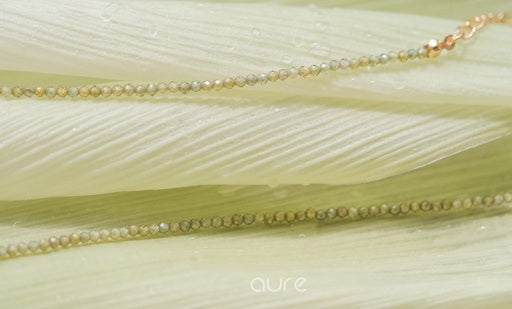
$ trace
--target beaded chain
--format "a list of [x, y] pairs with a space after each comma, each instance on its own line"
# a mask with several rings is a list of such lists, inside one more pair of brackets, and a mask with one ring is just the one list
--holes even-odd
[[436, 57], [444, 50], [452, 50], [460, 39], [467, 40], [473, 37], [475, 33], [489, 23], [499, 23], [512, 24], [512, 20], [503, 13], [488, 13], [487, 15], [475, 16], [458, 27], [454, 33], [447, 36], [442, 40], [432, 39], [422, 47], [398, 51], [392, 51], [378, 55], [364, 56], [358, 58], [334, 60], [308, 66], [294, 67], [285, 69], [273, 70], [267, 73], [255, 74], [249, 74], [245, 76], [228, 77], [223, 79], [187, 82], [151, 83], [144, 85], [133, 85], [129, 83], [124, 85], [117, 84], [112, 86], [108, 85], [72, 87], [61, 86], [57, 87], [44, 87], [40, 86], [33, 88], [15, 86], [11, 87], [6, 86], [0, 87], [1, 94], [7, 97], [45, 97], [49, 98], [60, 97], [85, 98], [94, 97], [129, 96], [162, 95], [168, 93], [183, 93], [227, 89], [231, 89], [235, 87], [253, 86], [257, 84], [265, 84], [269, 82], [283, 81], [290, 78], [303, 77], [313, 77], [329, 71], [356, 69], [385, 64], [398, 61], [403, 62], [410, 60]]
[[255, 226], [263, 224], [269, 225], [290, 224], [305, 222], [315, 222], [340, 220], [344, 221], [349, 220], [363, 219], [380, 216], [396, 216], [419, 212], [435, 212], [445, 210], [457, 210], [481, 207], [499, 206], [512, 202], [512, 193], [505, 193], [484, 197], [476, 196], [471, 198], [437, 201], [432, 202], [427, 200], [389, 205], [385, 204], [359, 207], [343, 207], [318, 210], [310, 208], [304, 211], [292, 212], [278, 211], [274, 213], [244, 214], [236, 214], [222, 217], [218, 216], [187, 220], [155, 223], [148, 225], [132, 225], [124, 227], [72, 233], [68, 235], [54, 236], [37, 241], [23, 242], [0, 247], [0, 259], [5, 259], [51, 252], [63, 249], [99, 243], [116, 242], [126, 240], [163, 236], [171, 234], [186, 233], [211, 228], [231, 228]]

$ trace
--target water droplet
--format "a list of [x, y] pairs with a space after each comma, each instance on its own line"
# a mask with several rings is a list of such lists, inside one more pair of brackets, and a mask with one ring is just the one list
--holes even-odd
[[274, 108], [274, 110], [275, 112], [279, 112], [280, 110], [280, 108]]
[[486, 228], [486, 226], [481, 226], [480, 228], [481, 230], [485, 230]]
[[290, 64], [292, 61], [292, 57], [288, 55], [284, 55], [282, 58], [282, 61], [286, 64]]
[[317, 22], [316, 24], [316, 28], [323, 31], [327, 29], [327, 24], [323, 22]]
[[315, 42], [313, 43], [312, 43], [310, 51], [314, 54], [320, 56], [328, 56], [330, 53], [330, 48], [326, 46], [320, 44], [316, 42]]
[[119, 6], [117, 4], [109, 3], [104, 9], [101, 15], [102, 18], [104, 22], [110, 22], [115, 12], [119, 10]]
[[253, 36], [258, 37], [260, 36], [260, 30], [257, 28], [253, 28], [251, 32]]

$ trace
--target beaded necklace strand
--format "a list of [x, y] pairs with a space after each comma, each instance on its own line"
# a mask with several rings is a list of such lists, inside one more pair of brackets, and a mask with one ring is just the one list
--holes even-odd
[[481, 29], [488, 24], [495, 23], [512, 24], [512, 20], [503, 13], [488, 13], [487, 15], [475, 16], [458, 27], [454, 33], [448, 35], [442, 40], [431, 39], [428, 43], [421, 47], [398, 51], [392, 51], [378, 55], [364, 56], [357, 58], [333, 60], [319, 64], [275, 70], [266, 73], [256, 74], [249, 74], [245, 76], [228, 77], [223, 79], [208, 80], [202, 81], [197, 80], [190, 82], [172, 82], [151, 83], [144, 85], [133, 85], [129, 83], [122, 85], [98, 85], [74, 87], [59, 86], [55, 87], [46, 87], [40, 86], [33, 88], [16, 86], [12, 87], [6, 86], [0, 87], [1, 94], [6, 97], [16, 98], [29, 97], [65, 98], [66, 97], [86, 99], [87, 98], [131, 96], [133, 95], [144, 96], [164, 95], [168, 93], [183, 93], [228, 89], [236, 87], [252, 86], [272, 82], [282, 81], [299, 76], [304, 78], [317, 76], [322, 73], [341, 70], [353, 70], [400, 61], [405, 62], [409, 60], [435, 58], [444, 50], [452, 50], [455, 46], [457, 41], [470, 39]]

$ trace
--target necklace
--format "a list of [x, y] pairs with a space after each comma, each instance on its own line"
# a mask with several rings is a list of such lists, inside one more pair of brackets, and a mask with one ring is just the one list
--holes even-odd
[[292, 212], [286, 212], [278, 211], [274, 213], [242, 214], [209, 217], [177, 221], [155, 223], [148, 225], [132, 225], [124, 227], [91, 231], [76, 232], [68, 235], [54, 236], [36, 241], [22, 242], [5, 246], [0, 246], [0, 259], [5, 259], [37, 254], [47, 253], [63, 249], [87, 245], [164, 236], [171, 234], [187, 233], [210, 228], [239, 228], [255, 226], [265, 224], [269, 226], [307, 222], [340, 221], [359, 220], [374, 217], [393, 217], [405, 215], [410, 213], [427, 212], [452, 211], [474, 208], [487, 208], [493, 206], [502, 206], [506, 203], [512, 202], [512, 194], [507, 192], [502, 194], [490, 195], [484, 197], [476, 196], [462, 199], [435, 201], [423, 200], [390, 205], [385, 204], [359, 207], [343, 207], [317, 210], [310, 208], [302, 211]]
[[[512, 202], [512, 193], [504, 193], [483, 197], [477, 196], [461, 199], [437, 201], [406, 202], [389, 206], [385, 204], [368, 206], [331, 208], [320, 210], [311, 209], [295, 212], [286, 212], [278, 211], [274, 213], [242, 214], [208, 217], [197, 219], [156, 223], [148, 225], [131, 225], [126, 227], [77, 232], [66, 235], [56, 236], [4, 246], [0, 246], [0, 259], [5, 259], [50, 252], [62, 249], [93, 244], [162, 236], [170, 234], [186, 233], [211, 228], [235, 228], [262, 225], [292, 224], [306, 222], [359, 220], [371, 217], [390, 217], [422, 212], [433, 212], [497, 206]], [[248, 75], [202, 82], [164, 83], [133, 86], [129, 85], [68, 87], [61, 86], [57, 88], [49, 87], [24, 88], [20, 87], [1, 87], [3, 96], [52, 97], [103, 97], [127, 95], [152, 95], [178, 91], [182, 93], [226, 89], [248, 86], [292, 78], [316, 76], [323, 72], [352, 69], [385, 64], [398, 60], [402, 62], [410, 60], [436, 57], [444, 50], [452, 50], [458, 40], [469, 40], [479, 30], [489, 23], [512, 23], [503, 13], [495, 14], [489, 14], [475, 17], [458, 27], [454, 33], [447, 36], [442, 40], [431, 40], [421, 48], [385, 53], [378, 56], [364, 56], [359, 58], [335, 60], [307, 67], [285, 69], [257, 75], [253, 74]]]
[[512, 20], [503, 13], [488, 13], [487, 15], [475, 16], [458, 27], [454, 33], [448, 35], [442, 40], [431, 39], [428, 43], [421, 47], [398, 51], [392, 51], [378, 55], [364, 56], [357, 58], [334, 60], [313, 65], [274, 70], [267, 73], [255, 74], [249, 74], [245, 76], [228, 77], [223, 79], [187, 82], [151, 83], [144, 85], [133, 85], [129, 83], [122, 85], [98, 85], [74, 87], [59, 86], [55, 87], [46, 87], [38, 86], [33, 88], [16, 86], [12, 87], [4, 86], [0, 88], [1, 93], [6, 97], [11, 97], [15, 98], [26, 97], [52, 98], [56, 97], [61, 98], [67, 97], [84, 99], [88, 98], [130, 96], [134, 95], [141, 96], [165, 95], [167, 93], [184, 93], [228, 89], [236, 87], [253, 86], [270, 82], [282, 81], [300, 76], [304, 78], [317, 76], [322, 73], [341, 70], [355, 70], [361, 68], [377, 66], [399, 61], [404, 62], [411, 60], [435, 58], [444, 50], [452, 50], [456, 45], [457, 41], [470, 39], [481, 29], [488, 24], [495, 23], [512, 24]]

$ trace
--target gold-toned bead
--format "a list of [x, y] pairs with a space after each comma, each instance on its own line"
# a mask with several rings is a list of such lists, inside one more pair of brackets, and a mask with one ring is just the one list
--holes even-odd
[[283, 212], [277, 211], [279, 212], [276, 212], [274, 216], [274, 220], [277, 222], [283, 222], [285, 219], [285, 214]]
[[219, 217], [213, 217], [212, 220], [212, 226], [214, 227], [218, 227], [222, 226], [222, 219]]
[[504, 200], [503, 195], [499, 194], [498, 194], [494, 196], [494, 204], [500, 205], [499, 204], [503, 203]]
[[265, 218], [263, 214], [261, 213], [257, 213], [259, 214], [256, 214], [254, 219], [255, 223], [260, 223], [264, 222]]
[[448, 200], [444, 200], [442, 203], [442, 209], [444, 210], [448, 210], [452, 208], [452, 202]]
[[202, 218], [200, 222], [201, 222], [201, 226], [204, 228], [207, 228], [211, 226], [212, 224], [212, 222], [210, 218]]
[[274, 221], [274, 215], [270, 213], [266, 213], [264, 216], [264, 222], [267, 224], [272, 224]]
[[148, 226], [143, 224], [144, 225], [140, 225], [138, 229], [138, 234], [141, 236], [145, 236], [149, 235], [149, 228]]
[[267, 76], [268, 76], [268, 80], [274, 82], [278, 80], [279, 78], [279, 73], [275, 71], [270, 71]]
[[380, 212], [379, 208], [377, 206], [373, 205], [369, 207], [369, 213], [371, 216], [375, 216], [379, 214]]
[[441, 49], [437, 40], [433, 39], [432, 39], [424, 46], [426, 50], [426, 54], [428, 58], [431, 58], [436, 57], [441, 53]]
[[179, 223], [180, 226], [180, 230], [183, 232], [188, 232], [190, 229], [190, 222], [188, 220], [184, 220]]
[[422, 201], [420, 205], [422, 210], [424, 211], [428, 211], [431, 210], [431, 203], [429, 201], [425, 200], [423, 201]]
[[45, 251], [49, 249], [50, 245], [48, 240], [47, 239], [43, 239], [39, 241], [38, 246], [39, 244], [39, 249], [44, 252]]
[[388, 214], [390, 211], [390, 209], [388, 205], [387, 204], [383, 204], [379, 206], [380, 210], [380, 213], [383, 214]]
[[201, 83], [201, 89], [207, 91], [211, 90], [213, 87], [213, 83], [210, 81], [206, 80]]
[[459, 200], [454, 200], [452, 203], [452, 207], [455, 209], [460, 209], [462, 205], [462, 202]]
[[56, 88], [52, 87], [47, 87], [45, 90], [46, 95], [48, 98], [52, 98], [56, 96]]
[[415, 212], [419, 211], [421, 207], [420, 208], [420, 203], [416, 202], [418, 201], [414, 201], [410, 203], [410, 209], [414, 212]]
[[143, 85], [137, 85], [135, 88], [135, 94], [138, 96], [143, 96], [146, 92], [146, 87]]
[[169, 225], [169, 229], [172, 233], [176, 233], [176, 232], [180, 231], [180, 224], [177, 222], [170, 222]]
[[157, 92], [158, 91], [157, 86], [151, 83], [149, 83], [146, 87], [146, 93], [150, 95], [150, 96], [154, 96]]
[[432, 203], [432, 210], [437, 212], [438, 210], [439, 212], [442, 208], [442, 206], [440, 202], [436, 201]]
[[196, 80], [194, 81], [192, 81], [190, 85], [190, 89], [195, 92], [197, 92], [201, 90], [201, 82]]
[[12, 257], [16, 256], [18, 253], [18, 249], [16, 245], [12, 244], [10, 244], [9, 246], [8, 244], [6, 251], [9, 256]]
[[149, 233], [153, 235], [158, 233], [160, 229], [159, 230], [159, 225], [157, 224], [151, 224], [149, 227]]
[[70, 242], [69, 241], [69, 237], [66, 235], [64, 235], [60, 237], [59, 240], [60, 245], [64, 248], [69, 246]]
[[286, 69], [281, 69], [277, 72], [279, 73], [279, 78], [280, 80], [284, 80], [288, 78], [290, 74], [288, 70]]
[[396, 205], [391, 206], [390, 213], [393, 215], [398, 215], [400, 212], [400, 206], [395, 204]]
[[326, 219], [327, 216], [325, 211], [323, 210], [318, 210], [316, 213], [316, 219], [318, 220], [322, 220]]
[[97, 231], [91, 231], [90, 233], [89, 231], [89, 236], [91, 241], [93, 242], [97, 242], [100, 241], [100, 233]]
[[470, 208], [472, 206], [472, 202], [470, 198], [465, 198], [467, 199], [464, 199], [462, 203], [464, 208]]
[[243, 216], [239, 214], [236, 214], [232, 216], [232, 221], [234, 225], [241, 225], [243, 222]]
[[159, 228], [159, 232], [162, 233], [167, 233], [169, 230], [169, 224], [165, 222], [160, 222], [158, 226]]
[[402, 50], [400, 52], [399, 50], [398, 56], [399, 60], [403, 62], [407, 61], [409, 59], [409, 55], [406, 51]]
[[24, 92], [22, 88], [17, 86], [12, 88], [12, 95], [16, 97], [20, 97], [22, 96]]
[[233, 79], [229, 77], [224, 79], [224, 87], [228, 89], [230, 89], [234, 87], [235, 83], [234, 79]]
[[179, 89], [179, 85], [176, 82], [172, 81], [173, 82], [169, 82], [168, 86], [168, 90], [172, 93], [176, 93]]
[[163, 94], [168, 90], [168, 86], [167, 84], [162, 82], [157, 85], [157, 92], [161, 94]]
[[305, 213], [306, 219], [310, 220], [315, 218], [316, 216], [316, 211], [314, 209], [310, 208], [305, 211]]
[[109, 86], [105, 86], [101, 87], [101, 94], [105, 97], [109, 97], [112, 93], [112, 88]]
[[222, 218], [222, 223], [224, 227], [229, 227], [231, 226], [233, 222], [232, 221], [232, 217], [230, 216], [226, 216]]
[[30, 88], [24, 88], [24, 95], [27, 97], [32, 97], [34, 94], [34, 89]]
[[79, 238], [80, 236], [80, 241], [82, 244], [86, 244], [88, 241], [89, 243], [90, 237], [89, 233], [85, 232], [81, 232], [83, 233], [80, 233]]
[[481, 206], [483, 201], [481, 197], [479, 196], [475, 196], [474, 198], [473, 196], [472, 203], [475, 206]]
[[255, 218], [254, 215], [250, 214], [245, 214], [243, 218], [244, 222], [246, 225], [250, 225], [250, 224], [254, 223]]
[[301, 222], [305, 220], [306, 219], [306, 215], [304, 211], [299, 211], [295, 213], [295, 217], [297, 221]]
[[245, 77], [241, 76], [237, 76], [235, 79], [235, 84], [239, 87], [244, 87], [246, 85], [246, 81]]
[[88, 97], [90, 92], [90, 88], [86, 86], [79, 88], [79, 92], [80, 96], [86, 98], [84, 97]]
[[45, 89], [44, 87], [36, 87], [34, 91], [35, 95], [38, 97], [42, 97], [46, 94]]
[[341, 60], [340, 58], [339, 64], [339, 68], [343, 70], [345, 70], [349, 68], [350, 68], [350, 61], [348, 59], [342, 58]]
[[121, 239], [122, 237], [123, 239], [128, 237], [129, 236], [129, 232], [128, 228], [124, 227], [123, 227], [119, 229]]
[[308, 76], [310, 73], [308, 68], [303, 66], [302, 66], [298, 69], [299, 75], [299, 76], [303, 77], [303, 78]]
[[191, 230], [197, 230], [201, 228], [201, 224], [200, 224], [199, 220], [195, 219], [191, 219], [193, 220], [190, 220], [190, 226]]
[[18, 252], [23, 255], [24, 254], [26, 254], [29, 250], [28, 245], [23, 242], [22, 242], [17, 245]]
[[410, 207], [407, 203], [404, 203], [400, 204], [400, 209], [401, 213], [408, 213], [410, 211]]
[[360, 64], [358, 60], [359, 59], [352, 58], [350, 61], [350, 68], [355, 69], [359, 68]]
[[112, 228], [110, 231], [110, 238], [111, 236], [112, 240], [116, 240], [120, 238], [121, 237], [121, 233], [120, 229], [116, 228]]
[[251, 86], [255, 85], [258, 81], [258, 77], [254, 74], [248, 74], [246, 77], [246, 84], [250, 86]]
[[285, 213], [285, 220], [288, 222], [293, 222], [295, 219], [295, 214], [293, 212], [289, 211]]
[[75, 97], [79, 95], [79, 89], [76, 87], [72, 87], [68, 88], [68, 95], [71, 97]]
[[374, 66], [378, 64], [379, 63], [379, 59], [376, 55], [372, 55], [370, 56], [369, 57], [369, 64], [370, 66]]
[[129, 84], [125, 84], [123, 87], [123, 94], [129, 96], [133, 95], [133, 94], [135, 91], [135, 87], [133, 85]]
[[367, 207], [364, 206], [359, 208], [359, 214], [361, 218], [365, 218], [368, 217], [369, 211]]
[[63, 97], [67, 96], [68, 92], [68, 89], [67, 88], [63, 86], [59, 86], [57, 89], [57, 94], [59, 97]]
[[138, 227], [135, 225], [131, 225], [128, 227], [129, 233], [132, 236], [136, 236], [138, 232]]
[[258, 83], [265, 84], [268, 82], [268, 74], [264, 73], [262, 73], [257, 75], [258, 81]]
[[39, 250], [39, 246], [38, 242], [34, 241], [30, 241], [28, 244], [28, 249], [33, 253], [37, 252]]
[[337, 210], [337, 213], [338, 217], [343, 218], [347, 216], [348, 215], [348, 211], [347, 208], [343, 207], [339, 207]]
[[310, 70], [311, 75], [316, 76], [321, 72], [319, 71], [321, 71], [319, 66], [315, 65], [311, 65], [309, 68], [309, 72]]
[[121, 96], [123, 93], [123, 87], [121, 85], [115, 84], [117, 85], [112, 86], [112, 93], [116, 96]]
[[50, 247], [55, 249], [56, 248], [59, 246], [59, 239], [57, 237], [53, 236], [48, 239]]
[[327, 218], [332, 219], [334, 219], [337, 215], [337, 210], [333, 208], [328, 208], [326, 211]]
[[367, 56], [363, 56], [358, 59], [360, 67], [361, 66], [368, 66], [369, 64], [369, 58]]
[[358, 216], [359, 218], [359, 210], [355, 207], [350, 207], [348, 210], [348, 216], [353, 219], [357, 218]]
[[512, 194], [510, 193], [505, 193], [504, 196], [504, 201], [507, 202], [511, 202], [512, 200]]
[[421, 47], [417, 49], [418, 58], [422, 59], [427, 57], [427, 49], [425, 47]]
[[90, 88], [90, 95], [94, 97], [98, 97], [101, 93], [101, 89], [95, 85]]
[[222, 80], [215, 80], [213, 83], [213, 88], [218, 91], [222, 89], [224, 87], [223, 82]]

